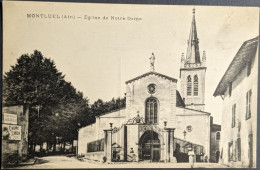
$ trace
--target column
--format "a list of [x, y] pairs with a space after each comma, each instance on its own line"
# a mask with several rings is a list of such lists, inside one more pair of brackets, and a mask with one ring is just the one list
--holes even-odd
[[107, 159], [107, 162], [112, 162], [112, 130], [110, 129], [108, 130], [104, 130], [105, 136], [105, 140], [104, 149], [105, 155]]
[[169, 146], [169, 130], [167, 129], [166, 128], [164, 132], [165, 146], [165, 155], [164, 160], [165, 158], [165, 163], [169, 162], [170, 159], [169, 154], [170, 151], [168, 150], [170, 149]]
[[170, 156], [170, 162], [171, 162], [177, 163], [176, 157], [173, 156], [174, 152], [174, 130], [176, 129], [172, 128], [169, 133], [170, 137], [170, 143], [169, 141], [170, 145], [170, 153], [169, 158]]
[[174, 130], [176, 129], [172, 128], [164, 128], [165, 130], [165, 162], [177, 162], [175, 157], [173, 156], [174, 150]]

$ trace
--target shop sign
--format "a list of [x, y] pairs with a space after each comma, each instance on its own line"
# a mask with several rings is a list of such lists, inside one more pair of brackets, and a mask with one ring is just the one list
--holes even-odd
[[3, 123], [8, 124], [17, 124], [17, 115], [16, 114], [4, 113], [3, 116]]
[[4, 140], [21, 140], [21, 126], [15, 125], [2, 124], [2, 136]]

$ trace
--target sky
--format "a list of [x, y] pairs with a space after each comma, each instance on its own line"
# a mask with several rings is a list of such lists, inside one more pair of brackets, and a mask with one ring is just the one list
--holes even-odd
[[[30, 54], [37, 49], [46, 57], [53, 59], [57, 67], [65, 76], [66, 80], [71, 82], [75, 88], [83, 93], [92, 103], [99, 98], [105, 101], [109, 101], [114, 97], [124, 96], [125, 90], [125, 81], [150, 71], [149, 58], [153, 52], [155, 56], [155, 71], [174, 78], [179, 79], [179, 73], [181, 53], [186, 54], [188, 40], [192, 17], [192, 9], [196, 8], [196, 22], [199, 41], [200, 55], [205, 49], [207, 58], [205, 102], [205, 111], [210, 112], [214, 119], [214, 123], [221, 123], [222, 105], [222, 97], [213, 97], [213, 93], [233, 58], [244, 41], [259, 36], [259, 9], [254, 7], [228, 7], [161, 5], [133, 5], [111, 4], [32, 2], [20, 2], [10, 1], [3, 4], [3, 72], [7, 72], [20, 56], [26, 53]], [[27, 17], [31, 14], [37, 14], [42, 17]], [[125, 20], [111, 19], [114, 17], [125, 18]], [[93, 16], [101, 19], [84, 19]], [[139, 18], [139, 20], [128, 20], [128, 17], [132, 18]], [[43, 18], [49, 14], [54, 18]], [[107, 20], [102, 19], [105, 15]]]

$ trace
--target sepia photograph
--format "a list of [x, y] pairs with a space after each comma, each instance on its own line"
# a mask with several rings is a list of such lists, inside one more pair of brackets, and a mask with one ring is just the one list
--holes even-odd
[[46, 169], [111, 168], [257, 168], [257, 121], [259, 14], [259, 7], [232, 6], [124, 4], [65, 2], [7, 1], [3, 1], [3, 10], [2, 103], [2, 136], [1, 169]]

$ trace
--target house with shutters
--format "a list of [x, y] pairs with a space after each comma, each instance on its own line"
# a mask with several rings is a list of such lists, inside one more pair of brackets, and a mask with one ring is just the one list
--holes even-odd
[[258, 84], [257, 86], [258, 74], [258, 41], [259, 37], [257, 37], [244, 42], [233, 59], [219, 83], [214, 93], [214, 96], [220, 96], [223, 100], [222, 125], [220, 144], [220, 163], [229, 165], [233, 167], [252, 167], [256, 168], [257, 136], [257, 92]]
[[211, 152], [216, 153], [210, 150], [211, 134], [211, 129], [213, 125], [213, 119], [210, 113], [205, 111], [205, 85], [206, 63], [206, 53], [200, 56], [199, 46], [195, 18], [195, 10], [193, 10], [193, 15], [187, 50], [186, 58], [182, 53], [181, 60], [181, 67], [178, 71], [180, 72], [180, 77], [181, 89], [177, 90], [177, 79], [157, 72], [155, 70], [155, 55], [150, 56], [150, 70], [147, 72], [131, 79], [125, 82], [126, 88], [126, 107], [122, 109], [100, 115], [96, 117], [96, 122], [79, 130], [78, 137], [78, 154], [83, 155], [89, 159], [101, 161], [141, 161], [188, 162], [188, 148], [193, 148], [195, 155], [195, 161], [210, 161]]

